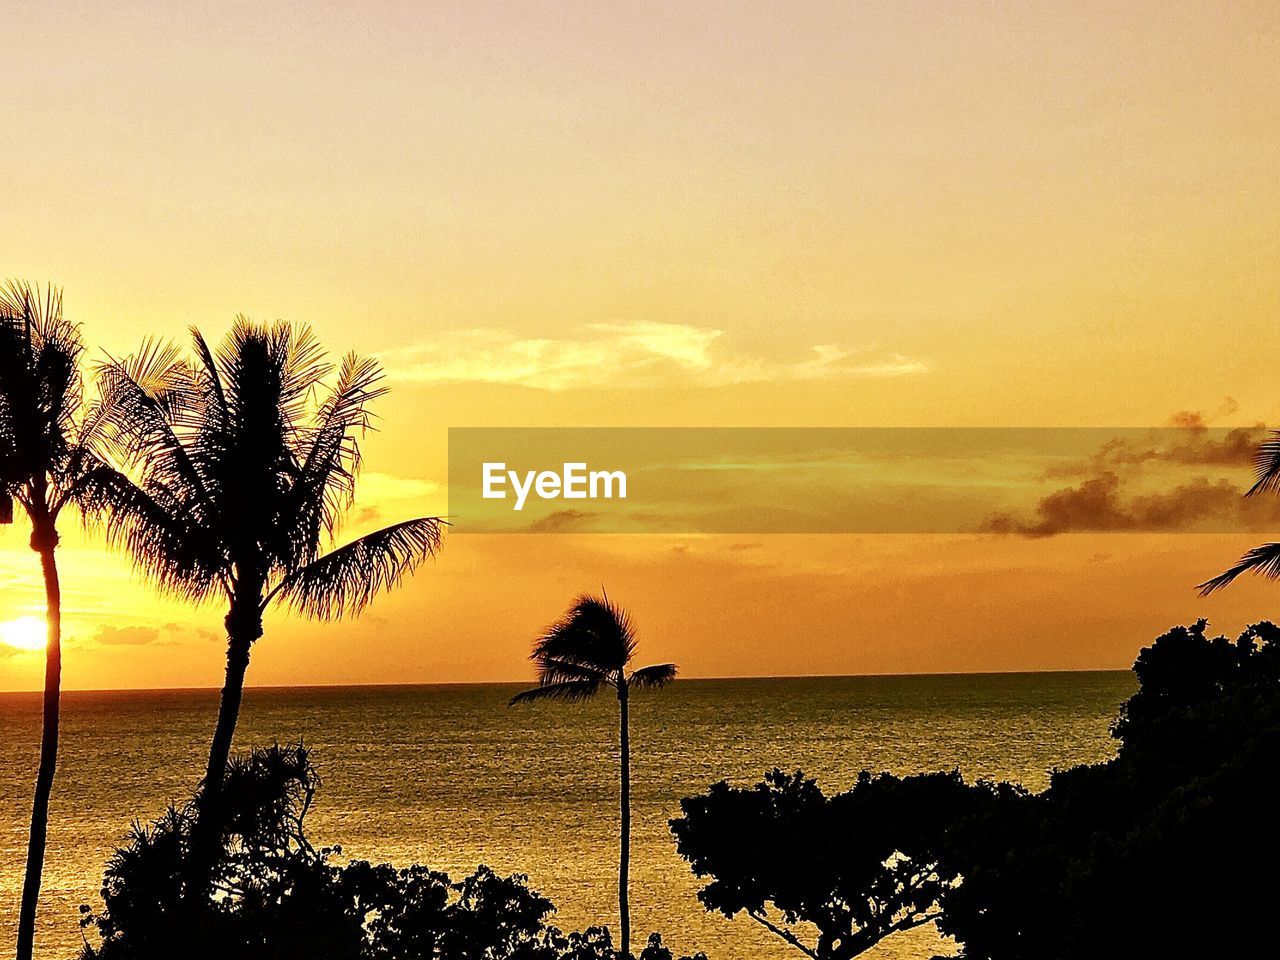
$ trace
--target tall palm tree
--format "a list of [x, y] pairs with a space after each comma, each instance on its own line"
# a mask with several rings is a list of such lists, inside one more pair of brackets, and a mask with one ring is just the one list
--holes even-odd
[[80, 362], [84, 350], [78, 327], [63, 318], [61, 290], [50, 286], [43, 291], [25, 282], [10, 281], [0, 292], [0, 522], [12, 522], [15, 504], [20, 505], [31, 524], [30, 546], [40, 558], [46, 597], [45, 677], [40, 758], [35, 787], [17, 938], [17, 960], [31, 960], [34, 944], [35, 923], [46, 843], [49, 805], [57, 764], [60, 709], [61, 651], [61, 592], [56, 553], [59, 541], [58, 520], [63, 510], [73, 503], [90, 510], [91, 488], [103, 495], [123, 488], [122, 484], [95, 484], [111, 473], [98, 454], [102, 411], [85, 407]]
[[[1242, 574], [1249, 572], [1259, 573], [1270, 579], [1280, 578], [1280, 543], [1272, 542], [1255, 547], [1244, 554], [1236, 564], [1217, 576], [1197, 586], [1203, 597], [1229, 584]], [[1264, 492], [1280, 492], [1280, 431], [1272, 431], [1269, 438], [1261, 444], [1255, 457], [1255, 482], [1245, 494], [1248, 498]]]
[[672, 663], [654, 665], [627, 672], [638, 644], [629, 615], [606, 597], [580, 595], [565, 615], [546, 629], [543, 636], [536, 641], [531, 656], [537, 670], [539, 685], [512, 698], [511, 705], [529, 703], [545, 699], [578, 702], [588, 700], [606, 688], [614, 690], [619, 703], [619, 730], [621, 778], [620, 803], [619, 908], [621, 935], [619, 955], [625, 960], [630, 958], [630, 920], [628, 896], [631, 821], [630, 804], [629, 692], [635, 689], [661, 687], [675, 679], [678, 668]]
[[[427, 517], [401, 522], [326, 551], [353, 500], [360, 463], [359, 437], [371, 426], [370, 404], [386, 393], [378, 363], [349, 353], [335, 370], [309, 329], [280, 322], [267, 328], [239, 317], [216, 351], [193, 329], [195, 360], [185, 361], [174, 346], [149, 342], [133, 357], [105, 362], [99, 372], [104, 404], [109, 414], [115, 455], [136, 483], [137, 495], [108, 516], [108, 542], [126, 548], [138, 568], [164, 592], [195, 602], [217, 598], [226, 603], [226, 676], [203, 784], [204, 809], [216, 810], [238, 717], [251, 648], [263, 634], [263, 613], [274, 603], [318, 620], [358, 614], [378, 593], [392, 588], [440, 546], [442, 520]], [[198, 850], [193, 860], [192, 882], [200, 883]]]

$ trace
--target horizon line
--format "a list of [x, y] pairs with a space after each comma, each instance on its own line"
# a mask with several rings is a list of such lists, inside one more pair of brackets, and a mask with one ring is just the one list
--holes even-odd
[[[1026, 676], [1039, 675], [1132, 673], [1131, 667], [1115, 668], [1102, 667], [1077, 669], [940, 671], [866, 673], [851, 674], [832, 673], [678, 677], [674, 682], [724, 682], [756, 680], [886, 679], [909, 678]], [[352, 689], [406, 689], [536, 685], [536, 677], [510, 680], [383, 682], [276, 684], [245, 684], [244, 691], [325, 690]], [[62, 688], [63, 693], [221, 693], [221, 686], [189, 686], [159, 687]], [[0, 696], [27, 694], [42, 694], [42, 688], [0, 689]]]

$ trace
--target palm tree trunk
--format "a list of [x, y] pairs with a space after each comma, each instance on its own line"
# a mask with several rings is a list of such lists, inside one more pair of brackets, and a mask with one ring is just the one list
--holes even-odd
[[619, 684], [620, 720], [621, 783], [620, 798], [621, 830], [619, 868], [619, 905], [621, 936], [619, 956], [624, 960], [630, 960], [630, 920], [628, 896], [628, 884], [631, 822], [630, 809], [630, 760], [627, 685], [624, 678]]
[[[250, 607], [254, 612], [247, 616], [242, 613], [243, 607], [235, 602], [225, 621], [228, 634], [227, 666], [218, 715], [200, 796], [199, 815], [193, 828], [186, 880], [186, 908], [194, 914], [208, 893], [221, 832], [221, 793], [241, 705], [245, 678], [252, 644], [262, 633], [261, 618], [256, 605]], [[204, 919], [197, 913], [193, 921], [198, 924]]]
[[60, 584], [55, 555], [57, 534], [51, 523], [38, 524], [32, 540], [40, 554], [46, 594], [46, 619], [47, 623], [46, 662], [40, 761], [34, 795], [26, 867], [18, 928], [16, 960], [31, 960], [34, 946], [35, 927], [47, 833], [49, 802], [56, 770], [59, 728], [61, 656], [60, 647]]
[[229, 757], [242, 700], [244, 680], [249, 662], [251, 639], [233, 636], [228, 639], [227, 664], [224, 685], [221, 692], [219, 712], [207, 764], [204, 783], [204, 793], [207, 798], [220, 792]]

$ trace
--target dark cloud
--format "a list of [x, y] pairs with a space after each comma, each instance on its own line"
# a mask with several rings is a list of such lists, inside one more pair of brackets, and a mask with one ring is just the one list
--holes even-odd
[[1035, 519], [1024, 519], [1012, 514], [995, 514], [982, 524], [981, 531], [1035, 537], [1045, 537], [1074, 532], [1174, 532], [1211, 527], [1219, 531], [1254, 530], [1280, 523], [1280, 500], [1246, 499], [1240, 487], [1224, 479], [1197, 478], [1165, 492], [1126, 496], [1121, 478], [1113, 471], [1086, 480], [1077, 486], [1056, 491], [1043, 498], [1037, 506]]
[[1239, 404], [1232, 396], [1226, 396], [1218, 409], [1214, 415], [1215, 419], [1221, 417], [1234, 415], [1240, 409]]
[[1055, 478], [1101, 476], [1108, 472], [1120, 472], [1129, 468], [1160, 464], [1199, 467], [1246, 467], [1252, 464], [1258, 445], [1268, 436], [1265, 425], [1210, 431], [1200, 413], [1184, 412], [1174, 415], [1175, 428], [1156, 431], [1146, 443], [1129, 436], [1117, 437], [1101, 445], [1092, 456], [1076, 462], [1052, 468], [1046, 472], [1046, 477]]
[[1170, 416], [1170, 426], [1199, 432], [1207, 429], [1207, 425], [1202, 414], [1197, 411], [1180, 411]]
[[354, 517], [354, 521], [358, 524], [371, 524], [379, 522], [382, 518], [382, 512], [377, 506], [363, 506], [356, 510]]
[[1145, 460], [1187, 465], [1251, 465], [1259, 444], [1265, 439], [1267, 432], [1264, 424], [1259, 423], [1251, 427], [1234, 428], [1222, 433], [1215, 432], [1215, 436], [1206, 436], [1207, 428], [1184, 427], [1192, 436], [1163, 450], [1157, 449], [1145, 451], [1144, 456]]
[[[1050, 493], [1038, 502], [1032, 519], [1007, 512], [991, 516], [980, 526], [983, 531], [1034, 537], [1046, 537], [1068, 532], [1107, 532], [1130, 531], [1159, 532], [1213, 529], [1221, 532], [1273, 528], [1280, 523], [1280, 501], [1276, 498], [1245, 498], [1245, 469], [1253, 462], [1259, 445], [1269, 435], [1264, 424], [1213, 431], [1202, 412], [1185, 410], [1170, 416], [1171, 429], [1152, 431], [1149, 436], [1122, 435], [1102, 444], [1092, 456], [1046, 473], [1046, 478], [1081, 478], [1077, 484]], [[1167, 490], [1142, 492], [1138, 482], [1146, 469], [1163, 467], [1174, 469], [1179, 479], [1198, 468], [1218, 475], [1193, 476]], [[1213, 418], [1234, 413], [1239, 405], [1228, 396]], [[1238, 483], [1220, 476], [1225, 470], [1239, 479]]]
[[1227, 416], [1234, 415], [1239, 409], [1239, 403], [1232, 397], [1226, 396], [1218, 408], [1210, 417], [1206, 417], [1201, 411], [1194, 411], [1186, 410], [1177, 412], [1172, 415], [1169, 422], [1173, 427], [1199, 431], [1207, 430], [1211, 421], [1215, 421]]
[[533, 533], [539, 533], [562, 532], [569, 528], [582, 526], [584, 521], [589, 521], [595, 517], [594, 513], [575, 510], [569, 510], [555, 511], [535, 521], [527, 527], [527, 531]]

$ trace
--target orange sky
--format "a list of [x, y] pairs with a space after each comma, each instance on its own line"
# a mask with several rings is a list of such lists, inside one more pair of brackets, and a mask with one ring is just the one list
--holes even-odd
[[[1280, 397], [1264, 362], [1280, 352], [1280, 109], [1274, 4], [519, 4], [190, 4], [70, 4], [57, 18], [29, 4], [4, 13], [14, 44], [0, 63], [0, 108], [20, 148], [0, 154], [7, 198], [0, 226], [0, 274], [58, 282], [93, 347], [127, 352], [146, 334], [222, 333], [236, 313], [311, 322], [331, 349], [379, 353], [392, 375], [381, 432], [370, 440], [361, 506], [388, 518], [443, 510], [448, 426], [1159, 425], [1189, 409], [1220, 425], [1280, 422]], [[275, 616], [254, 655], [251, 684], [519, 679], [529, 639], [579, 591], [602, 583], [637, 615], [651, 659], [674, 658], [692, 675], [1121, 667], [1163, 627], [1203, 614], [1227, 631], [1272, 612], [1280, 588], [1247, 581], [1204, 601], [1190, 589], [1250, 545], [1252, 537], [1074, 535], [1034, 539], [975, 537], [452, 537], [437, 562], [355, 624], [317, 626]], [[68, 687], [215, 685], [221, 680], [220, 612], [157, 602], [122, 565], [70, 530], [64, 552]], [[39, 609], [38, 569], [19, 529], [0, 530], [0, 623]], [[41, 656], [0, 647], [0, 690], [38, 687]]]

